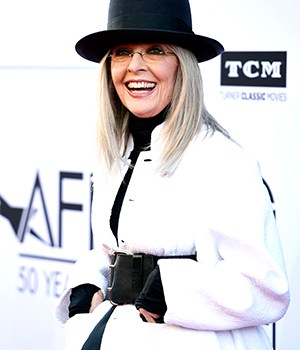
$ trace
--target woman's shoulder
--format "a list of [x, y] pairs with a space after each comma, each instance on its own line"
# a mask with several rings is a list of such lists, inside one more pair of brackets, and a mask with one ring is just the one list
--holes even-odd
[[208, 133], [201, 135], [195, 140], [193, 148], [197, 158], [201, 163], [206, 161], [206, 164], [214, 164], [216, 168], [233, 169], [241, 168], [245, 167], [255, 169], [257, 170], [258, 166], [258, 162], [255, 156], [251, 151], [251, 150], [244, 147], [232, 138], [225, 135], [217, 131], [213, 133]]
[[241, 145], [232, 138], [218, 131], [213, 132], [203, 132], [198, 135], [195, 139], [192, 148], [201, 152], [209, 152], [212, 156], [221, 157], [227, 154], [232, 155], [236, 154], [237, 156], [241, 156], [246, 153], [247, 153], [243, 146]]

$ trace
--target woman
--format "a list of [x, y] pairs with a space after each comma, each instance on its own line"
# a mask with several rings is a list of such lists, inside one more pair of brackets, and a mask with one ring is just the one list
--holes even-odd
[[[213, 58], [222, 52], [223, 48], [216, 40], [193, 34], [189, 4], [186, 0], [130, 1], [113, 0], [110, 4], [108, 30], [92, 34], [80, 40], [76, 47], [78, 53], [86, 59], [100, 63], [99, 116], [98, 122], [99, 160], [93, 176], [94, 190], [92, 220], [95, 249], [77, 261], [70, 275], [68, 288], [62, 297], [56, 314], [61, 323], [66, 323], [68, 349], [100, 349], [134, 348], [153, 349], [179, 349], [183, 347], [209, 350], [226, 349], [272, 349], [271, 344], [262, 326], [279, 320], [285, 313], [290, 299], [282, 253], [268, 192], [263, 183], [256, 163], [247, 152], [235, 143], [204, 107], [201, 77], [198, 63]], [[130, 288], [135, 282], [134, 298], [128, 300], [125, 292], [130, 278]], [[142, 274], [134, 269], [137, 260], [144, 279], [137, 288], [135, 283], [142, 280]], [[112, 255], [117, 261], [110, 267]], [[114, 283], [109, 286], [110, 277]]]

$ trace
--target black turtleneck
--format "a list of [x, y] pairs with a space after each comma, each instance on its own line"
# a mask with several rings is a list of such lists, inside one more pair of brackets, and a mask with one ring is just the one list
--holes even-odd
[[165, 119], [165, 109], [161, 113], [153, 117], [147, 118], [141, 118], [134, 116], [132, 113], [129, 118], [129, 131], [133, 137], [134, 143], [134, 149], [142, 151], [142, 150], [146, 150], [150, 147], [151, 139], [151, 134], [155, 127], [162, 123]]
[[145, 151], [150, 150], [151, 139], [151, 135], [154, 128], [160, 124], [165, 120], [166, 110], [164, 110], [157, 115], [153, 117], [147, 118], [139, 118], [130, 113], [129, 120], [129, 130], [133, 138], [134, 143], [134, 147], [129, 157], [131, 161], [131, 166], [126, 173], [122, 182], [120, 186], [113, 205], [111, 213], [110, 222], [110, 226], [113, 233], [116, 238], [118, 237], [118, 228], [119, 218], [125, 194], [134, 169], [134, 166], [141, 151]]

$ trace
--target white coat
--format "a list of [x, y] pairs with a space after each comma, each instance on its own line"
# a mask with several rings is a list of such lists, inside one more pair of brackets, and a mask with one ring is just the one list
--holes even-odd
[[[170, 177], [161, 177], [154, 170], [161, 148], [160, 135], [161, 125], [153, 131], [151, 150], [140, 154], [125, 197], [119, 221], [119, 247], [132, 252], [141, 252], [158, 255], [185, 255], [197, 252], [197, 261], [186, 259], [160, 259], [159, 264], [167, 308], [164, 324], [143, 323], [133, 305], [118, 306], [109, 321], [104, 334], [101, 350], [124, 349], [163, 350], [167, 349], [178, 350], [184, 348], [202, 350], [268, 350], [272, 348], [263, 326], [275, 322], [285, 314], [289, 303], [289, 291], [280, 242], [268, 193], [262, 181], [257, 162], [242, 148], [219, 133], [206, 137], [202, 134], [190, 144], [176, 172]], [[82, 283], [91, 283], [100, 287], [105, 295], [107, 290], [108, 266], [107, 247], [115, 249], [117, 245], [109, 227], [110, 211], [117, 191], [128, 166], [124, 166], [123, 173], [107, 179], [99, 170], [94, 173], [94, 197], [92, 219], [95, 249], [76, 263], [70, 276], [68, 288], [63, 296], [57, 309], [57, 317], [62, 324], [66, 323], [67, 337], [67, 350], [79, 350], [91, 330], [110, 305], [108, 301], [101, 303], [93, 313], [77, 315], [68, 320], [67, 309], [71, 288]], [[126, 156], [130, 153], [133, 144], [130, 140]]]

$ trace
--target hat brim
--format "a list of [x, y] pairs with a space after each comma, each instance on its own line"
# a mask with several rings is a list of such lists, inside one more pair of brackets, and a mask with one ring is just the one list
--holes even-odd
[[214, 39], [204, 36], [197, 35], [192, 33], [186, 33], [170, 31], [151, 30], [121, 29], [114, 30], [110, 30], [97, 32], [86, 36], [77, 42], [75, 48], [78, 54], [84, 58], [90, 61], [99, 63], [106, 53], [116, 45], [134, 43], [150, 43], [150, 42], [176, 45], [187, 49], [193, 52], [199, 62], [203, 62], [212, 59], [220, 54], [225, 50], [219, 42]]

